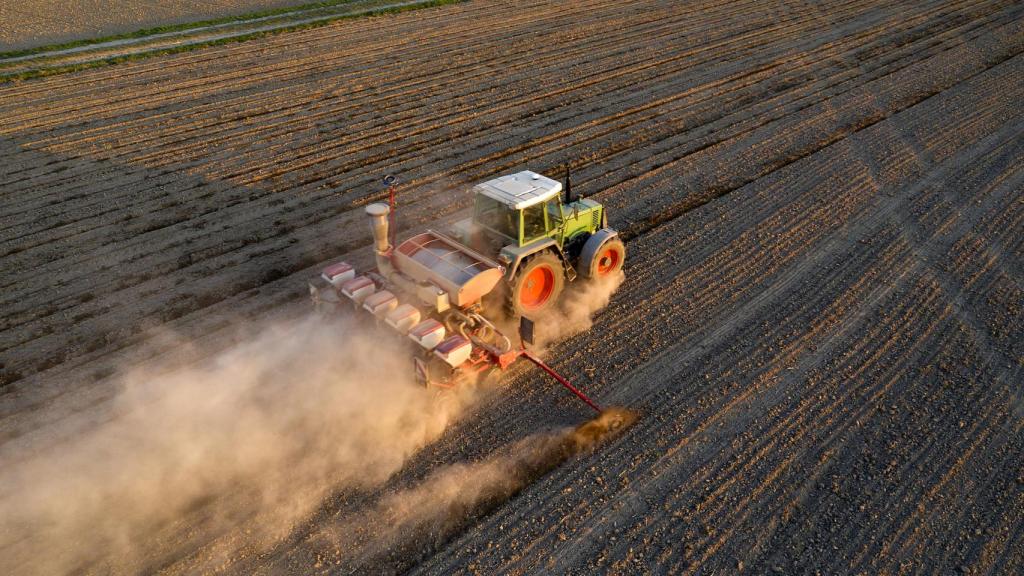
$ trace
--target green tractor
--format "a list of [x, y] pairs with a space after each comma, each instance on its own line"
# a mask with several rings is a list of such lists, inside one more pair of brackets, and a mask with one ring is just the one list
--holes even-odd
[[536, 319], [557, 301], [567, 281], [572, 282], [580, 276], [589, 279], [607, 278], [619, 273], [625, 260], [625, 248], [616, 231], [608, 227], [604, 207], [594, 200], [573, 198], [567, 170], [564, 201], [560, 195], [564, 188], [560, 182], [531, 171], [524, 171], [483, 182], [473, 187], [474, 197], [473, 216], [455, 224], [452, 231], [458, 240], [480, 253], [493, 256], [504, 268], [504, 286], [496, 291], [512, 314]]
[[[428, 229], [399, 242], [395, 235], [395, 178], [388, 175], [389, 203], [372, 203], [365, 208], [373, 235], [376, 268], [361, 273], [344, 260], [331, 263], [309, 282], [310, 296], [315, 307], [322, 315], [343, 314], [346, 309], [361, 310], [373, 317], [377, 326], [386, 326], [415, 343], [414, 362], [417, 380], [429, 385], [451, 387], [490, 371], [505, 369], [518, 358], [529, 358], [593, 408], [597, 406], [524, 347], [532, 342], [532, 321], [540, 319], [558, 300], [566, 283], [581, 278], [600, 280], [620, 275], [626, 251], [616, 231], [608, 227], [603, 205], [590, 199], [573, 199], [567, 172], [564, 201], [560, 196], [563, 184], [528, 170], [486, 181], [473, 187], [474, 197], [473, 216], [457, 222], [447, 234]], [[520, 320], [520, 346], [495, 323], [499, 318], [487, 314], [503, 307]]]

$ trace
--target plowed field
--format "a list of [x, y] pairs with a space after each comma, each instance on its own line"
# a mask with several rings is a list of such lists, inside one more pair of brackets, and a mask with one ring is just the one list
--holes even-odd
[[[362, 207], [385, 196], [378, 179], [387, 172], [402, 176], [400, 226], [411, 232], [469, 205], [461, 185], [527, 167], [542, 172], [573, 164], [573, 190], [601, 201], [627, 242], [626, 281], [589, 331], [554, 344], [547, 358], [594, 397], [639, 411], [639, 420], [608, 445], [564, 463], [439, 541], [415, 542], [374, 568], [422, 573], [821, 573], [1020, 574], [1024, 560], [1024, 5], [1010, 1], [826, 2], [494, 2], [473, 2], [335, 25], [0, 87], [0, 453], [10, 457], [60, 444], [81, 431], [55, 426], [115, 398], [114, 372], [154, 362], [167, 350], [152, 330], [172, 331], [215, 351], [237, 338], [237, 323], [303, 315], [306, 277], [337, 256], [366, 267], [372, 243]], [[413, 484], [446, 462], [478, 459], [541, 428], [579, 423], [587, 411], [534, 370], [514, 371], [500, 392], [414, 456], [387, 485]], [[351, 503], [339, 497], [270, 551], [218, 558], [217, 570], [238, 573], [338, 573], [324, 534]], [[230, 541], [230, 532], [168, 545], [147, 569], [186, 574]], [[0, 551], [17, 545], [18, 534], [0, 534]], [[0, 486], [0, 503], [17, 496]]]

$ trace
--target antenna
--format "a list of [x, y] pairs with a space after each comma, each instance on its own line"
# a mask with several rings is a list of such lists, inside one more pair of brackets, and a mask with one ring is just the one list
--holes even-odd
[[397, 218], [396, 187], [398, 180], [396, 176], [389, 174], [383, 178], [384, 184], [388, 186], [389, 196], [389, 200], [388, 205], [390, 210], [389, 212], [390, 236], [389, 241], [390, 245], [390, 249], [394, 249], [396, 244], [397, 224]]
[[571, 204], [574, 200], [571, 190], [570, 167], [568, 163], [565, 166], [565, 198], [566, 204]]

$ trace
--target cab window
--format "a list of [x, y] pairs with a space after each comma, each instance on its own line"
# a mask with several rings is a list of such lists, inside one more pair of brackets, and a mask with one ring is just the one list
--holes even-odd
[[476, 222], [499, 234], [515, 240], [517, 234], [515, 218], [517, 214], [509, 207], [489, 197], [478, 193], [475, 204]]
[[529, 241], [545, 234], [547, 230], [545, 218], [545, 214], [547, 203], [543, 202], [523, 209], [523, 237], [524, 241]]
[[547, 211], [549, 220], [554, 228], [562, 224], [562, 213], [558, 202], [547, 202]]

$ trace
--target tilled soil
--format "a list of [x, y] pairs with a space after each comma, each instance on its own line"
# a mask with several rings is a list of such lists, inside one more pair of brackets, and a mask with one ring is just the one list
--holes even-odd
[[[450, 539], [411, 547], [381, 570], [432, 573], [948, 573], [1013, 574], [1024, 571], [1024, 71], [1024, 6], [1013, 2], [593, 2], [479, 2], [358, 21], [0, 88], [1, 361], [0, 440], [9, 448], [62, 441], [44, 429], [49, 421], [87, 412], [116, 394], [109, 378], [117, 370], [154, 361], [163, 351], [151, 328], [169, 329], [217, 349], [239, 321], [303, 314], [306, 275], [336, 256], [366, 266], [371, 244], [362, 206], [384, 196], [378, 179], [388, 171], [402, 176], [400, 226], [412, 231], [468, 205], [459, 185], [525, 167], [544, 172], [572, 162], [575, 190], [608, 205], [610, 223], [627, 239], [627, 280], [590, 331], [552, 346], [548, 360], [596, 398], [640, 412], [640, 419], [610, 444], [564, 463], [511, 497], [468, 519]], [[412, 483], [446, 461], [479, 458], [540, 428], [578, 424], [586, 410], [534, 371], [522, 369], [504, 384], [517, 393], [497, 395], [415, 457], [391, 483]], [[347, 505], [339, 499], [271, 553], [227, 560], [222, 569], [241, 573], [330, 572], [316, 536]], [[160, 565], [166, 572], [187, 572], [203, 546]]]

